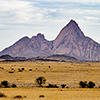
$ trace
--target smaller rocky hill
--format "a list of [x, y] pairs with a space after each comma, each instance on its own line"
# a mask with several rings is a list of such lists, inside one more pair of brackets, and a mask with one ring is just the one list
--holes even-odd
[[60, 55], [56, 54], [58, 55], [52, 55], [47, 57], [48, 59], [57, 60], [64, 62], [65, 62], [68, 61], [66, 62], [71, 61], [79, 61], [74, 57], [72, 57], [64, 55]]

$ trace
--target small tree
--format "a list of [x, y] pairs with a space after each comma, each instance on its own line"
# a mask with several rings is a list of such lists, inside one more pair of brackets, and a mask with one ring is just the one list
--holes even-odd
[[34, 81], [37, 81], [35, 82], [41, 86], [43, 85], [41, 84], [45, 84], [46, 80], [44, 77], [39, 77]]
[[87, 85], [88, 88], [94, 88], [95, 85], [96, 84], [91, 81], [89, 81], [89, 83]]
[[22, 68], [22, 70], [25, 70], [25, 68]]
[[5, 87], [9, 87], [8, 84], [9, 84], [8, 81], [3, 81], [2, 80], [1, 85]]
[[65, 88], [66, 84], [62, 84], [61, 87], [64, 88]]
[[87, 84], [87, 82], [86, 81], [82, 82], [84, 81], [80, 81], [79, 84], [81, 88], [86, 88]]

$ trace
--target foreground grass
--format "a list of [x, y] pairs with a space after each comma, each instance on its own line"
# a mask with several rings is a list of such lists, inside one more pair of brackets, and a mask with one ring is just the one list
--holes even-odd
[[[7, 62], [9, 63], [0, 62], [0, 81], [2, 81], [6, 80], [10, 83], [14, 83], [17, 84], [18, 88], [0, 88], [0, 92], [4, 93], [7, 97], [5, 98], [0, 98], [0, 100], [13, 100], [15, 96], [20, 96], [20, 95], [26, 100], [41, 100], [39, 99], [48, 100], [88, 100], [100, 100], [100, 89], [98, 88], [100, 85], [100, 64], [99, 62], [85, 63], [69, 63], [61, 62], [63, 63], [57, 62], [59, 63], [53, 62]], [[46, 88], [30, 87], [30, 83], [31, 84], [35, 83], [35, 79], [41, 76], [45, 77], [47, 81], [46, 84], [50, 83], [52, 84], [56, 84], [60, 86], [62, 84], [67, 84], [67, 85], [69, 88], [62, 89], [61, 87], [59, 88]], [[89, 89], [87, 88], [83, 89], [79, 88], [79, 81], [93, 81], [96, 85], [97, 86], [93, 89]], [[19, 72], [19, 68], [23, 68], [26, 69], [21, 72]], [[44, 97], [39, 97], [40, 95], [44, 95]], [[9, 73], [9, 71], [12, 72], [13, 70], [13, 73]], [[23, 86], [24, 86], [24, 88], [20, 88]], [[31, 68], [31, 72], [30, 70]]]
[[39, 96], [42, 95], [44, 95], [44, 97], [41, 97], [42, 100], [100, 100], [100, 89], [88, 89], [84, 88], [86, 89], [77, 88], [63, 89], [57, 88], [59, 89], [53, 88], [48, 88], [50, 89], [46, 88], [14, 88], [16, 89], [10, 88], [4, 88], [0, 89], [0, 91], [1, 91], [7, 95], [7, 97], [5, 98], [0, 98], [0, 100], [13, 100], [16, 95], [21, 95], [22, 97], [26, 97], [22, 99], [27, 100], [40, 100], [40, 98]]

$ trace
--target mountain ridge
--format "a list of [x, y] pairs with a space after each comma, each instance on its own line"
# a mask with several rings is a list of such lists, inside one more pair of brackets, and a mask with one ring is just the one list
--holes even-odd
[[6, 55], [8, 54], [12, 56], [12, 57], [16, 57], [16, 56], [29, 58], [41, 56], [39, 57], [46, 57], [48, 56], [57, 54], [70, 56], [73, 57], [74, 57], [80, 60], [87, 60], [91, 61], [91, 60], [95, 61], [100, 60], [100, 44], [94, 41], [94, 40], [90, 38], [85, 36], [84, 34], [81, 30], [77, 23], [73, 20], [72, 20], [63, 28], [62, 29], [56, 38], [52, 41], [48, 41], [43, 34], [39, 33], [31, 38], [30, 38], [26, 36], [22, 38], [9, 47], [0, 52], [0, 55]]

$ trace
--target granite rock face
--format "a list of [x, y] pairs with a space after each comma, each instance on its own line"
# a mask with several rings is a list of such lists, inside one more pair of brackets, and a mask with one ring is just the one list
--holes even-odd
[[53, 42], [53, 48], [54, 46], [53, 50], [55, 54], [63, 54], [68, 55], [74, 57], [78, 59], [85, 60], [100, 60], [100, 44], [97, 43], [90, 38], [85, 36], [81, 30], [78, 25], [75, 21], [71, 20], [61, 31], [57, 37]]
[[44, 35], [40, 33], [35, 36], [31, 37], [33, 38], [24, 37], [15, 43], [11, 46], [7, 48], [0, 52], [0, 55], [6, 55], [8, 54], [14, 57], [24, 57], [28, 58], [35, 57], [41, 56], [39, 57], [44, 57], [56, 54], [71, 56], [76, 58], [80, 60], [89, 60], [89, 61], [93, 60], [95, 61], [100, 60], [100, 44], [99, 44], [90, 38], [85, 36], [84, 34], [79, 27], [77, 23], [73, 20], [71, 20], [60, 32], [56, 39], [52, 41], [49, 41], [45, 39]]
[[43, 57], [44, 56], [48, 56], [53, 54], [53, 51], [51, 49], [52, 45], [52, 41], [48, 41], [44, 38], [44, 34], [43, 36], [40, 32], [39, 34], [36, 35], [38, 36], [33, 36], [32, 38], [24, 37], [15, 43], [11, 46], [7, 48], [0, 52], [0, 55], [7, 55], [8, 54], [12, 56], [13, 57], [24, 57], [29, 58], [41, 56]]

